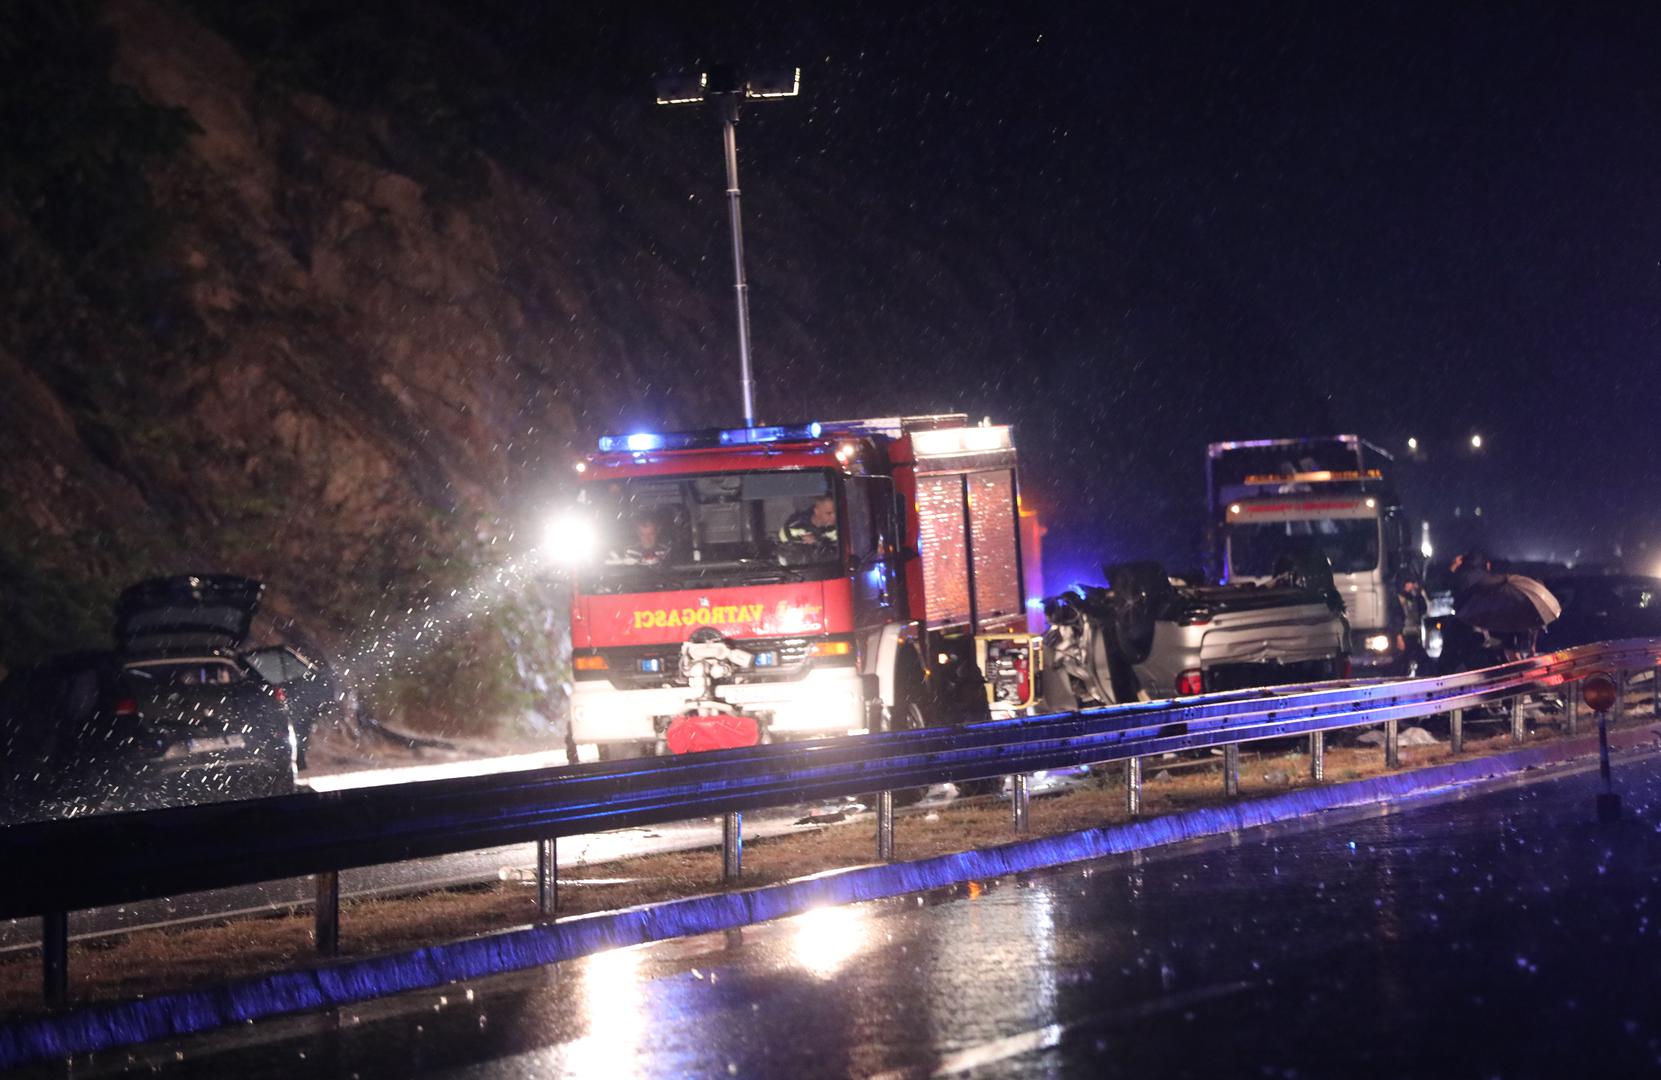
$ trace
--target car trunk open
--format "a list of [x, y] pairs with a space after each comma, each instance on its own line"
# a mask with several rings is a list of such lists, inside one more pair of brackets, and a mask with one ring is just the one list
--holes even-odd
[[265, 586], [260, 582], [232, 575], [190, 575], [148, 580], [126, 589], [117, 601], [115, 635], [122, 650], [130, 654], [166, 652], [184, 649], [233, 649], [246, 638]]

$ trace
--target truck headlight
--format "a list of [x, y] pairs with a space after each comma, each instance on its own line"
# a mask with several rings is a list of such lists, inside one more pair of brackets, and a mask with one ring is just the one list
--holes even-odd
[[598, 554], [600, 543], [599, 529], [592, 517], [574, 510], [551, 517], [544, 528], [542, 550], [549, 562], [569, 567], [579, 566], [591, 562]]
[[1389, 651], [1391, 644], [1391, 638], [1385, 634], [1368, 635], [1364, 640], [1364, 646], [1368, 651], [1381, 653]]

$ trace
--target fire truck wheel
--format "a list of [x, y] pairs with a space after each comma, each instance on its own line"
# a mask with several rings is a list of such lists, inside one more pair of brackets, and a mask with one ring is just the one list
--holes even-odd
[[[888, 712], [888, 730], [897, 731], [919, 730], [929, 725], [929, 716], [925, 710], [929, 697], [920, 662], [913, 651], [905, 650], [900, 655], [895, 674], [895, 703]], [[916, 804], [927, 794], [928, 788], [924, 786], [893, 790], [893, 802], [897, 807]]]

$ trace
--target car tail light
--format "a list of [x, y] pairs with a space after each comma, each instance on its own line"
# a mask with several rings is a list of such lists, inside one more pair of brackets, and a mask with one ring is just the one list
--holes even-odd
[[135, 700], [131, 698], [121, 698], [114, 705], [114, 715], [121, 717], [135, 717], [140, 714]]
[[1198, 669], [1190, 669], [1180, 673], [1177, 680], [1176, 689], [1178, 696], [1188, 696], [1197, 695], [1203, 692], [1202, 672]]
[[603, 671], [608, 670], [608, 665], [605, 657], [600, 655], [590, 655], [586, 656], [578, 656], [573, 659], [573, 668], [577, 671]]
[[278, 702], [282, 703], [286, 702], [286, 692], [281, 686], [273, 688], [273, 695]]

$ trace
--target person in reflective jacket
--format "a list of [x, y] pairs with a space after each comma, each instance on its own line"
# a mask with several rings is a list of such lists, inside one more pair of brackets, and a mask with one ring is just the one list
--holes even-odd
[[835, 547], [838, 541], [838, 536], [834, 498], [828, 494], [815, 499], [810, 509], [798, 512], [790, 517], [779, 529], [778, 537], [779, 543], [808, 545], [814, 547]]

